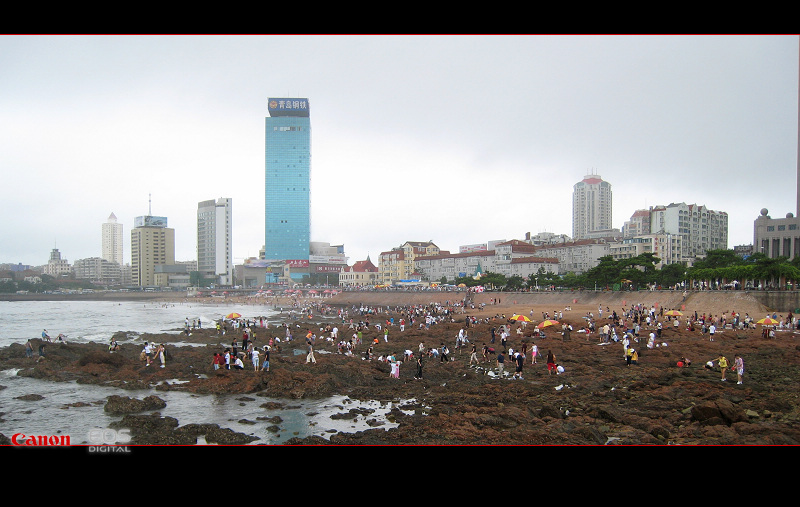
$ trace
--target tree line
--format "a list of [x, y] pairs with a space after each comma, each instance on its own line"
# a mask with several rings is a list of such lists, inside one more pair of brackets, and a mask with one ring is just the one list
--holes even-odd
[[483, 286], [491, 289], [509, 291], [561, 289], [636, 290], [652, 288], [693, 290], [698, 289], [724, 290], [757, 289], [792, 290], [800, 279], [800, 256], [790, 260], [786, 257], [771, 258], [761, 253], [743, 256], [730, 249], [708, 250], [705, 256], [696, 260], [691, 267], [679, 263], [657, 266], [661, 260], [652, 253], [644, 253], [632, 258], [616, 259], [609, 255], [600, 258], [596, 266], [580, 274], [571, 272], [560, 275], [548, 272], [541, 268], [535, 273], [526, 278], [516, 275], [507, 277], [498, 273], [487, 272], [478, 279], [471, 277], [456, 278], [455, 285], [463, 284], [467, 287]]

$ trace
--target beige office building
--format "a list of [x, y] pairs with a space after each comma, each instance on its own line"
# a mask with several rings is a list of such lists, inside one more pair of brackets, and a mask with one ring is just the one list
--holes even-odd
[[753, 253], [762, 253], [769, 258], [786, 257], [791, 260], [800, 254], [800, 218], [796, 217], [791, 213], [787, 213], [784, 218], [771, 218], [767, 209], [763, 208], [759, 216], [754, 222], [754, 232]]
[[131, 284], [137, 286], [144, 287], [156, 285], [156, 265], [175, 265], [175, 237], [174, 229], [167, 228], [167, 219], [163, 217], [144, 216], [136, 218], [135, 225], [131, 233]]

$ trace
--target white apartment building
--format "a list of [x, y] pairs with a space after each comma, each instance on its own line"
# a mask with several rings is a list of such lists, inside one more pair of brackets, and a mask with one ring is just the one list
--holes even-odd
[[535, 235], [531, 235], [530, 233], [526, 233], [525, 238], [525, 242], [529, 243], [535, 246], [559, 244], [568, 242], [572, 240], [570, 237], [565, 234], [557, 234], [550, 232], [540, 232]]
[[589, 238], [591, 233], [595, 231], [612, 231], [612, 193], [610, 184], [597, 175], [586, 175], [583, 180], [575, 184], [573, 188], [573, 224], [572, 239], [576, 241]]
[[217, 284], [230, 286], [233, 282], [233, 261], [231, 240], [232, 236], [232, 198], [221, 198], [217, 200], [208, 200], [199, 202], [197, 212], [197, 268], [202, 276], [215, 279]]
[[495, 245], [494, 271], [507, 277], [516, 276], [520, 276], [526, 279], [531, 275], [537, 273], [541, 267], [548, 272], [555, 273], [559, 273], [559, 262], [557, 258], [550, 256], [544, 257], [540, 255], [539, 248], [525, 241], [515, 240], [512, 240]]
[[109, 262], [116, 263], [121, 266], [124, 264], [123, 234], [123, 225], [117, 222], [117, 216], [112, 212], [107, 221], [101, 225], [101, 258]]
[[622, 241], [609, 243], [609, 253], [614, 260], [621, 260], [636, 257], [644, 253], [652, 253], [661, 260], [655, 265], [658, 270], [665, 265], [678, 263], [682, 263], [682, 235], [663, 234], [646, 234], [623, 239]]
[[679, 203], [672, 203], [666, 206], [658, 206], [650, 208], [650, 233], [663, 233], [682, 236], [682, 261], [690, 262], [697, 257], [704, 255], [708, 250], [727, 249], [728, 241], [728, 216], [726, 212], [710, 210], [703, 205]]
[[547, 272], [558, 273], [558, 259], [535, 255], [536, 247], [517, 239], [496, 244], [494, 250], [482, 251], [478, 250], [454, 254], [447, 251], [441, 251], [438, 255], [418, 257], [415, 262], [416, 270], [428, 280], [438, 282], [443, 278], [449, 282], [459, 278], [475, 276], [478, 271], [483, 273], [492, 272], [504, 275], [508, 277], [517, 276], [527, 279], [536, 273], [542, 268]]
[[544, 245], [537, 248], [536, 255], [540, 257], [550, 257], [558, 259], [559, 274], [565, 274], [571, 272], [576, 274], [580, 274], [594, 267], [599, 263], [599, 259], [610, 254], [609, 244], [601, 240], [581, 240], [562, 244], [554, 245]]
[[122, 278], [121, 267], [117, 262], [113, 262], [101, 257], [93, 257], [91, 258], [79, 259], [74, 262], [73, 267], [73, 271], [75, 279], [82, 279], [91, 281], [93, 283], [118, 285], [122, 283]]
[[650, 216], [651, 214], [649, 209], [642, 209], [634, 211], [629, 221], [625, 222], [622, 228], [622, 234], [623, 238], [630, 238], [650, 233]]
[[457, 278], [461, 278], [475, 275], [480, 267], [480, 272], [497, 272], [495, 261], [495, 250], [481, 251], [475, 251], [452, 254], [448, 251], [441, 251], [438, 255], [420, 256], [415, 261], [416, 270], [420, 273], [429, 281], [438, 282], [443, 278], [448, 281], [453, 281]]
[[515, 276], [519, 276], [526, 280], [535, 275], [542, 269], [548, 273], [558, 274], [559, 268], [559, 262], [557, 258], [551, 257], [539, 257], [534, 256], [530, 257], [521, 257], [512, 259], [510, 263], [504, 264], [500, 267], [499, 272], [507, 277]]

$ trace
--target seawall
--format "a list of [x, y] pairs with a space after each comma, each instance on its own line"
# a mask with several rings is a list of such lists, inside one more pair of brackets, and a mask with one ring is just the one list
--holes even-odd
[[[576, 309], [586, 307], [596, 309], [600, 306], [618, 309], [641, 303], [646, 307], [654, 306], [658, 308], [685, 310], [719, 314], [733, 311], [744, 314], [759, 315], [766, 312], [795, 313], [800, 306], [800, 291], [696, 291], [687, 293], [686, 297], [679, 291], [576, 291], [549, 292], [486, 292], [473, 295], [472, 300], [477, 305], [481, 303], [488, 305], [500, 303], [502, 307], [533, 307], [557, 310], [569, 306]], [[451, 301], [463, 301], [465, 292], [352, 291], [338, 294], [328, 300], [333, 304], [351, 305], [396, 306]]]

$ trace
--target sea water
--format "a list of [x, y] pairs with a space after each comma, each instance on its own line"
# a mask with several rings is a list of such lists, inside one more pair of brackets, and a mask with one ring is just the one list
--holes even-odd
[[[72, 444], [93, 444], [95, 436], [121, 417], [107, 414], [103, 409], [107, 396], [116, 395], [141, 399], [152, 394], [166, 401], [166, 407], [158, 411], [161, 415], [177, 418], [179, 425], [210, 423], [259, 438], [251, 444], [280, 444], [293, 437], [319, 436], [325, 438], [337, 432], [356, 432], [377, 426], [386, 429], [397, 426], [384, 418], [395, 404], [350, 399], [343, 395], [319, 400], [286, 400], [246, 395], [201, 395], [175, 390], [150, 390], [136, 391], [70, 382], [52, 382], [17, 376], [17, 371], [0, 366], [0, 429], [7, 438], [16, 433], [31, 435], [69, 435]], [[67, 342], [85, 343], [90, 342], [107, 343], [115, 332], [142, 333], [181, 332], [187, 317], [190, 323], [199, 318], [204, 327], [213, 325], [212, 321], [232, 312], [238, 312], [245, 318], [273, 318], [277, 322], [276, 311], [267, 305], [239, 307], [210, 303], [47, 301], [0, 302], [0, 343], [2, 347], [40, 337], [44, 328], [53, 339], [60, 333], [67, 335]], [[341, 419], [330, 416], [347, 412], [354, 408], [359, 409], [354, 416]], [[284, 408], [265, 409], [261, 406], [268, 402], [276, 402]], [[39, 395], [30, 400], [28, 395]]]
[[198, 302], [130, 301], [119, 302], [109, 301], [0, 301], [0, 348], [15, 343], [23, 343], [32, 338], [40, 338], [44, 329], [53, 340], [60, 334], [66, 335], [66, 342], [86, 343], [91, 341], [107, 344], [113, 334], [119, 331], [137, 333], [181, 333], [187, 319], [190, 325], [198, 319], [203, 328], [214, 328], [214, 322], [233, 312], [241, 314], [243, 318], [273, 317], [279, 313], [269, 305], [239, 305], [214, 302], [203, 303]]

